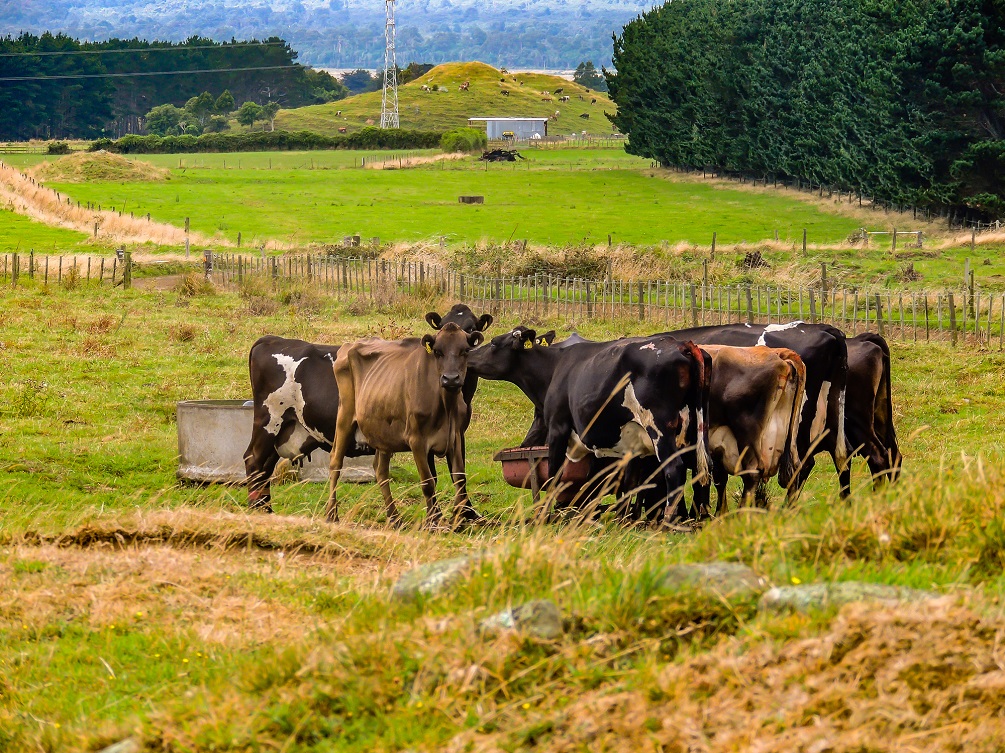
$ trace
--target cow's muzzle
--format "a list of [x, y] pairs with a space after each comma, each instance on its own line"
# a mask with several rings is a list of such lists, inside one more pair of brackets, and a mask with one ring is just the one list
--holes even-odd
[[443, 374], [440, 378], [441, 387], [449, 391], [455, 392], [461, 389], [463, 381], [459, 375], [455, 374]]

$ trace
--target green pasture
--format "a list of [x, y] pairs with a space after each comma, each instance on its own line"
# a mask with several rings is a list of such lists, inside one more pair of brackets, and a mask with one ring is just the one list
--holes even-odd
[[49, 226], [4, 208], [0, 208], [0, 253], [26, 253], [32, 250], [39, 252], [56, 252], [61, 249], [79, 246], [88, 239], [86, 234], [67, 229]]
[[[404, 298], [375, 310], [352, 298], [324, 298], [305, 290], [219, 294], [193, 280], [183, 291], [65, 289], [35, 284], [0, 291], [0, 437], [0, 751], [93, 750], [132, 735], [150, 749], [181, 751], [440, 749], [461, 735], [482, 736], [514, 749], [550, 748], [583, 694], [643, 692], [652, 704], [654, 676], [733, 639], [752, 649], [816, 635], [830, 626], [833, 610], [807, 617], [758, 615], [753, 604], [656, 595], [654, 576], [666, 561], [744, 560], [778, 583], [858, 579], [964, 594], [986, 619], [999, 619], [1002, 589], [1005, 432], [999, 420], [1005, 354], [936, 345], [893, 344], [894, 411], [906, 463], [901, 483], [873, 493], [858, 462], [851, 501], [837, 500], [835, 475], [822, 457], [800, 502], [786, 509], [772, 483], [773, 511], [733, 511], [694, 535], [627, 528], [607, 519], [583, 527], [529, 526], [530, 494], [504, 485], [492, 452], [519, 443], [531, 418], [530, 403], [510, 384], [481, 383], [468, 436], [469, 485], [475, 506], [501, 525], [458, 534], [387, 530], [375, 487], [346, 485], [341, 491], [345, 523], [331, 528], [322, 522], [325, 485], [289, 483], [274, 487], [275, 516], [245, 515], [243, 489], [177, 483], [175, 403], [184, 399], [248, 397], [247, 350], [265, 332], [331, 343], [374, 333], [394, 338], [424, 331], [423, 312], [448, 307], [448, 300]], [[476, 618], [529, 598], [553, 598], [569, 617], [569, 634], [555, 643], [490, 638], [473, 631]], [[490, 554], [450, 596], [413, 604], [388, 602], [387, 589], [394, 576], [416, 563], [483, 549]], [[394, 465], [392, 489], [413, 527], [421, 517], [415, 470], [403, 454]], [[635, 320], [575, 324], [588, 337], [613, 337], [645, 331]], [[567, 333], [572, 323], [552, 317], [533, 324]], [[492, 325], [491, 335], [518, 323], [507, 318]]]
[[[269, 155], [217, 155], [180, 158], [201, 166], [197, 169], [177, 168], [179, 157], [139, 157], [171, 166], [170, 181], [74, 184], [50, 183], [73, 199], [152, 215], [155, 220], [181, 225], [190, 216], [193, 230], [234, 240], [239, 232], [247, 243], [268, 239], [298, 243], [335, 241], [354, 234], [390, 241], [417, 241], [445, 236], [450, 243], [522, 239], [550, 245], [606, 242], [609, 234], [615, 243], [650, 244], [684, 241], [708, 243], [714, 230], [722, 243], [752, 242], [772, 236], [776, 229], [783, 240], [800, 238], [804, 227], [815, 242], [841, 241], [856, 227], [853, 221], [789, 199], [658, 179], [644, 168], [624, 169], [630, 162], [620, 150], [562, 152], [530, 151], [525, 161], [514, 163], [441, 162], [405, 170], [310, 169], [311, 154], [284, 157], [299, 162], [295, 167], [262, 169]], [[485, 205], [459, 205], [459, 195], [484, 194]]]

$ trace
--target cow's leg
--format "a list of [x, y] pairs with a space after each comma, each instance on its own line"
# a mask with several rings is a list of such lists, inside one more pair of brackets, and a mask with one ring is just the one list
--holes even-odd
[[336, 423], [335, 442], [330, 458], [329, 475], [329, 497], [325, 512], [326, 518], [329, 522], [338, 522], [336, 489], [350, 441], [355, 433], [355, 424], [351, 410], [345, 410], [346, 404], [344, 400], [340, 406]]
[[741, 474], [741, 478], [743, 486], [741, 501], [741, 506], [745, 507], [749, 507], [753, 506], [756, 500], [756, 488], [760, 477], [758, 473], [749, 469], [745, 469]]
[[374, 465], [375, 474], [385, 506], [387, 519], [389, 525], [396, 526], [400, 525], [401, 519], [392, 497], [390, 489], [390, 479], [389, 466], [391, 453], [377, 451], [375, 458]]
[[557, 426], [549, 431], [548, 444], [549, 477], [544, 486], [545, 493], [541, 514], [544, 519], [550, 519], [552, 507], [558, 504], [557, 497], [562, 485], [561, 480], [562, 472], [566, 457], [566, 453], [571, 436], [572, 430], [563, 426]]
[[425, 447], [413, 448], [413, 456], [418, 472], [421, 490], [426, 501], [426, 514], [425, 525], [430, 528], [434, 528], [438, 525], [441, 516], [436, 499], [436, 481], [432, 473], [428, 460], [429, 454]]
[[255, 427], [250, 444], [244, 455], [244, 460], [246, 469], [248, 496], [248, 504], [250, 509], [271, 513], [271, 490], [270, 479], [280, 458], [276, 445], [276, 436], [270, 434], [263, 429]]
[[697, 481], [693, 480], [695, 472], [693, 470], [692, 477], [693, 509], [695, 518], [699, 521], [710, 517], [711, 480], [706, 474], [706, 477]]
[[834, 464], [839, 478], [840, 496], [843, 499], [848, 497], [851, 492], [851, 459], [845, 460], [845, 467], [842, 468], [837, 457], [834, 455]]
[[454, 526], [476, 522], [483, 520], [483, 516], [477, 512], [471, 503], [467, 493], [465, 459], [463, 442], [459, 441], [447, 454], [446, 459], [451, 479], [455, 489], [454, 504], [452, 522]]
[[726, 512], [728, 504], [727, 497], [727, 490], [729, 475], [721, 463], [715, 463], [712, 470], [713, 480], [717, 493], [717, 498], [716, 515], [719, 516]]

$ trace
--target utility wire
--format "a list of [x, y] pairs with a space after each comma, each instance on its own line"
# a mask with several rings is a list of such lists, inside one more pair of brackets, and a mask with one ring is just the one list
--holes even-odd
[[100, 78], [114, 78], [148, 76], [164, 76], [209, 73], [222, 73], [303, 68], [295, 63], [294, 65], [265, 66], [253, 67], [169, 71], [121, 73], [81, 74], [42, 76], [0, 77], [0, 82], [7, 81], [35, 81]]
[[278, 46], [286, 43], [280, 42], [263, 42], [259, 43], [225, 43], [218, 45], [179, 46], [117, 49], [54, 51], [22, 52], [10, 52], [0, 53], [0, 58], [11, 57], [58, 56], [136, 53], [157, 52], [173, 52], [210, 49], [217, 50], [224, 50], [236, 48]]

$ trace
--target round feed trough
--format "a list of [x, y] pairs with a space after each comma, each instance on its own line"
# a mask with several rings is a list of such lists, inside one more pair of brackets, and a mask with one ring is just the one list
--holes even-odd
[[[246, 479], [245, 466], [243, 457], [250, 441], [253, 424], [253, 402], [239, 400], [195, 400], [178, 402], [177, 410], [179, 466], [177, 478], [200, 482], [243, 484]], [[303, 464], [298, 475], [300, 481], [328, 482], [329, 453], [318, 448]], [[372, 457], [357, 458], [346, 458], [341, 478], [351, 482], [373, 482]]]
[[[548, 446], [534, 446], [532, 447], [518, 447], [501, 450], [494, 455], [493, 459], [502, 463], [504, 480], [511, 486], [518, 488], [531, 489], [536, 503], [541, 488], [549, 476]], [[567, 502], [573, 498], [588, 478], [590, 470], [590, 461], [588, 457], [575, 462], [567, 462], [563, 472], [561, 482], [568, 485], [558, 496], [558, 501]]]

